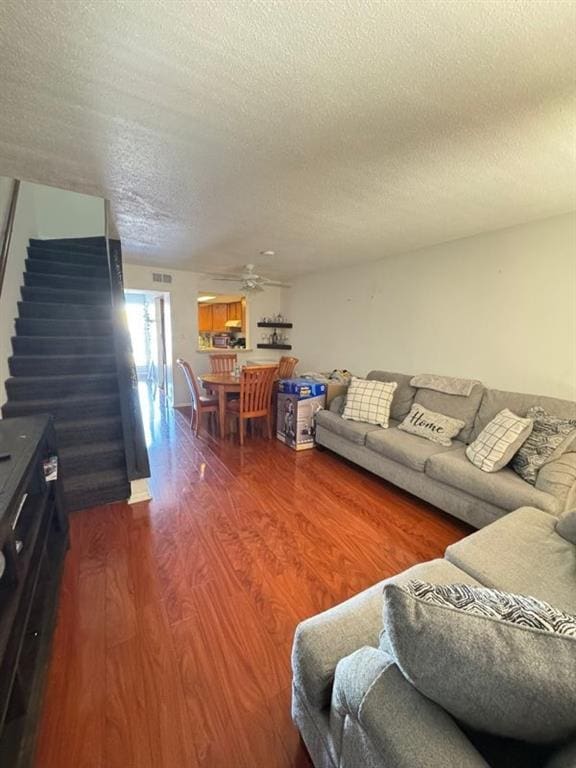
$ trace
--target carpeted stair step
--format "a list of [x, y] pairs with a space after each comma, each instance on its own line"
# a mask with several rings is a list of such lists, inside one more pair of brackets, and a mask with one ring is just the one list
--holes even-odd
[[24, 285], [28, 287], [36, 287], [62, 289], [68, 289], [74, 291], [86, 291], [105, 292], [109, 297], [110, 289], [108, 279], [74, 277], [59, 275], [39, 273], [32, 273], [26, 272], [24, 275]]
[[125, 460], [123, 444], [122, 440], [102, 442], [95, 442], [85, 445], [77, 445], [59, 448], [58, 452], [62, 465], [65, 477], [78, 474], [83, 474], [117, 469], [125, 471]]
[[108, 281], [108, 271], [107, 266], [81, 264], [52, 261], [48, 264], [41, 258], [35, 259], [26, 259], [25, 263], [27, 272], [45, 274], [48, 272], [52, 275], [59, 275], [71, 277], [90, 278], [96, 278]]
[[112, 342], [113, 327], [110, 320], [79, 319], [72, 322], [66, 319], [18, 318], [15, 322], [16, 331], [17, 335], [30, 336], [90, 336], [108, 336]]
[[115, 394], [95, 395], [85, 394], [81, 396], [69, 397], [46, 398], [35, 400], [10, 400], [2, 406], [2, 413], [5, 418], [43, 413], [51, 414], [57, 419], [73, 420], [88, 419], [94, 419], [98, 417], [119, 416], [119, 396]]
[[29, 247], [51, 250], [55, 248], [68, 251], [72, 251], [76, 250], [83, 252], [106, 253], [106, 246], [104, 237], [97, 237], [95, 238], [66, 238], [46, 239], [31, 238], [29, 241]]
[[8, 378], [5, 383], [9, 403], [16, 401], [35, 401], [35, 400], [83, 396], [88, 397], [92, 395], [112, 395], [118, 393], [118, 381], [116, 372], [111, 373], [94, 373], [67, 375], [21, 376]]
[[33, 301], [22, 301], [18, 303], [19, 318], [33, 318], [85, 320], [110, 320], [112, 309], [110, 304], [98, 304], [44, 303]]
[[67, 510], [71, 512], [102, 504], [125, 500], [130, 497], [130, 485], [124, 470], [110, 470], [106, 471], [75, 475], [67, 478], [64, 474], [64, 493]]
[[105, 251], [96, 253], [91, 251], [58, 249], [54, 245], [54, 249], [32, 247], [28, 247], [27, 251], [29, 259], [42, 262], [46, 264], [57, 263], [65, 263], [75, 265], [95, 266], [101, 269], [108, 268], [108, 258]]
[[15, 336], [12, 340], [14, 356], [39, 356], [48, 357], [63, 355], [103, 355], [113, 353], [113, 345], [109, 336]]
[[110, 292], [96, 291], [87, 291], [63, 289], [59, 289], [47, 287], [38, 287], [22, 286], [21, 291], [22, 299], [26, 302], [31, 302], [35, 301], [45, 303], [69, 303], [77, 305], [81, 304], [104, 305], [110, 306], [111, 301], [110, 296]]
[[114, 417], [101, 417], [93, 419], [58, 420], [55, 425], [59, 448], [71, 446], [79, 447], [94, 442], [105, 442], [119, 440], [123, 438], [121, 416]]
[[49, 355], [17, 355], [9, 358], [9, 370], [13, 377], [31, 377], [58, 376], [74, 374], [98, 374], [111, 373], [116, 375], [116, 360], [114, 355], [106, 354], [95, 355], [85, 354], [64, 354], [58, 355], [53, 354]]

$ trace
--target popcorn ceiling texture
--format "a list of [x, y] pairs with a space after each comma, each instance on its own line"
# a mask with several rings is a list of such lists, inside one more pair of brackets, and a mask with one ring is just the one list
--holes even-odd
[[[0, 7], [0, 173], [110, 198], [128, 260], [195, 270], [227, 270], [254, 260], [268, 274], [286, 276], [364, 261], [568, 211], [575, 207], [574, 99], [576, 8], [574, 0], [287, 0], [149, 1], [5, 0]], [[281, 258], [256, 256], [265, 247], [275, 249]]]

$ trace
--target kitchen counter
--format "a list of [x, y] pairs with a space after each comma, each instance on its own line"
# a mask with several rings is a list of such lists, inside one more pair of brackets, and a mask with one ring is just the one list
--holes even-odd
[[212, 353], [216, 352], [225, 353], [236, 353], [253, 352], [254, 350], [250, 348], [234, 348], [230, 347], [226, 348], [220, 347], [207, 347], [203, 348], [197, 348], [197, 353]]

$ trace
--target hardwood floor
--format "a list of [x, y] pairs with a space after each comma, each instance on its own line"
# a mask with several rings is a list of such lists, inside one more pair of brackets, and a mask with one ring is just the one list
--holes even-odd
[[325, 451], [294, 452], [276, 441], [248, 438], [242, 451], [235, 443], [193, 438], [185, 416], [151, 407], [148, 413], [153, 500], [135, 505], [115, 504], [76, 513], [71, 518], [72, 547], [68, 554], [37, 752], [36, 768], [306, 768], [311, 764], [290, 721], [290, 648], [295, 625], [302, 619], [327, 608], [375, 582], [420, 561], [441, 555], [447, 545], [469, 532], [467, 526]]

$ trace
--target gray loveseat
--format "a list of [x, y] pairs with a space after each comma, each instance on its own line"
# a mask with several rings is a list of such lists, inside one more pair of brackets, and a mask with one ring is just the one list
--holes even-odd
[[[561, 745], [541, 747], [477, 733], [463, 727], [439, 706], [419, 693], [404, 677], [390, 656], [379, 648], [379, 635], [382, 629], [383, 581], [340, 605], [301, 623], [297, 628], [293, 650], [293, 718], [317, 768], [576, 768], [576, 738]], [[555, 531], [556, 517], [535, 508], [522, 508], [506, 516], [448, 548], [444, 558], [420, 564], [388, 580], [399, 583], [414, 579], [440, 584], [461, 583], [485, 586], [536, 597], [576, 616], [576, 546]]]
[[[535, 487], [526, 482], [508, 467], [489, 475], [476, 467], [466, 458], [465, 449], [501, 409], [507, 408], [523, 417], [531, 406], [540, 406], [554, 416], [562, 418], [576, 418], [576, 402], [554, 398], [495, 390], [476, 385], [468, 397], [446, 394], [427, 389], [416, 389], [410, 385], [411, 375], [372, 370], [366, 378], [397, 382], [391, 409], [389, 429], [342, 419], [341, 414], [345, 398], [339, 396], [331, 402], [329, 410], [320, 411], [316, 418], [316, 442], [479, 529], [520, 506], [532, 506], [555, 515], [576, 504], [576, 448], [540, 469]], [[408, 414], [413, 401], [430, 410], [463, 420], [467, 424], [449, 448], [397, 429], [397, 424]]]

